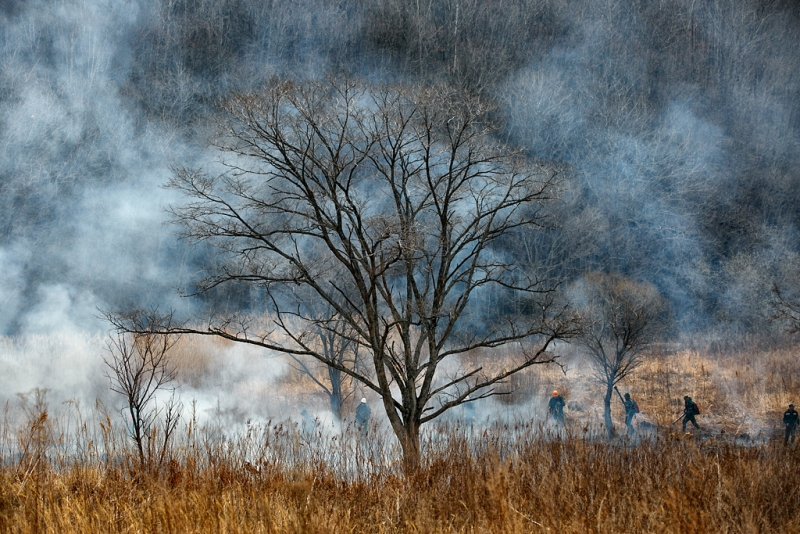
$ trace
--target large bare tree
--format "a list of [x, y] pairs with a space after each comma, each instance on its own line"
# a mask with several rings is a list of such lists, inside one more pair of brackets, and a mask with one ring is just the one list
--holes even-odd
[[[169, 185], [183, 193], [187, 201], [170, 209], [187, 239], [217, 247], [222, 253], [205, 278], [196, 282], [198, 293], [229, 283], [249, 283], [264, 290], [274, 323], [269, 331], [257, 330], [245, 316], [214, 317], [203, 327], [182, 328], [182, 332], [209, 334], [298, 356], [310, 356], [355, 379], [377, 394], [402, 448], [406, 468], [414, 469], [420, 464], [419, 427], [463, 402], [503, 392], [496, 387], [513, 374], [535, 364], [553, 361], [552, 342], [574, 334], [575, 322], [555, 296], [555, 288], [519, 271], [510, 259], [492, 249], [498, 238], [541, 224], [542, 205], [559, 194], [560, 173], [497, 141], [491, 107], [476, 97], [445, 87], [417, 87], [378, 85], [331, 79], [304, 83], [274, 81], [261, 92], [230, 98], [215, 143], [228, 170], [216, 175], [197, 169], [176, 169]], [[342, 335], [366, 351], [370, 364], [367, 372], [332, 359], [317, 342], [319, 329]], [[470, 301], [477, 292], [500, 294], [511, 304], [490, 317], [478, 315]], [[329, 307], [328, 316], [309, 313], [290, 296], [294, 288], [304, 288]], [[518, 340], [522, 349], [502, 365], [484, 366], [493, 348]], [[485, 355], [476, 366], [457, 361], [441, 373], [441, 364], [469, 351]], [[524, 318], [507, 310], [526, 310]]]
[[666, 300], [652, 284], [637, 281], [619, 274], [589, 273], [570, 288], [570, 294], [574, 305], [584, 322], [583, 332], [576, 338], [576, 342], [586, 350], [597, 381], [605, 387], [604, 398], [604, 421], [609, 437], [615, 435], [611, 412], [611, 402], [615, 386], [643, 364], [648, 349], [666, 333], [670, 323], [670, 315]]

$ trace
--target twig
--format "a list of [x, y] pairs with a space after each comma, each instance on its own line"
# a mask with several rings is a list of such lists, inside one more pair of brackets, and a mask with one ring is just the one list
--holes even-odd
[[546, 528], [542, 524], [534, 520], [525, 514], [517, 510], [512, 506], [509, 504], [510, 509], [541, 528]]

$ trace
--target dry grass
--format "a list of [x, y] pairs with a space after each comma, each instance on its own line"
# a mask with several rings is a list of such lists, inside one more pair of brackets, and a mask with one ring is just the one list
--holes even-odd
[[[633, 439], [602, 440], [591, 430], [596, 418], [597, 390], [579, 366], [571, 366], [566, 374], [557, 369], [534, 369], [517, 378], [518, 391], [504, 403], [530, 401], [557, 386], [582, 409], [569, 411], [568, 429], [559, 432], [531, 419], [470, 429], [455, 424], [431, 426], [424, 441], [425, 466], [412, 477], [399, 473], [394, 439], [378, 428], [368, 441], [360, 441], [347, 429], [342, 433], [319, 431], [309, 436], [286, 424], [255, 425], [231, 437], [214, 428], [197, 429], [187, 425], [175, 443], [169, 462], [158, 469], [141, 470], [121, 432], [100, 406], [83, 415], [72, 412], [49, 417], [45, 405], [29, 406], [24, 417], [5, 416], [2, 431], [3, 463], [0, 473], [0, 532], [260, 532], [489, 533], [572, 532], [800, 532], [800, 517], [796, 512], [800, 499], [800, 447], [784, 445], [770, 433], [789, 399], [797, 399], [799, 382], [791, 350], [776, 350], [768, 353], [714, 356], [688, 351], [659, 354], [623, 385], [643, 406], [643, 420], [659, 424]], [[684, 435], [668, 424], [680, 410], [681, 397], [689, 392], [705, 409], [699, 421], [709, 430], [701, 435]], [[763, 441], [734, 439], [743, 433], [765, 432]], [[296, 379], [286, 385], [297, 389]]]
[[[127, 466], [77, 465], [33, 475], [8, 466], [0, 475], [0, 529], [5, 532], [376, 532], [799, 532], [800, 522], [796, 510], [800, 474], [795, 467], [800, 457], [796, 448], [705, 445], [694, 440], [662, 438], [633, 445], [586, 440], [574, 435], [549, 440], [527, 428], [506, 428], [480, 438], [480, 447], [465, 441], [461, 432], [448, 433], [440, 451], [417, 476], [403, 478], [390, 470], [348, 479], [322, 465], [311, 462], [288, 469], [268, 462], [256, 468], [234, 456], [187, 455], [158, 474], [144, 476]], [[516, 437], [513, 443], [495, 436], [511, 433]]]

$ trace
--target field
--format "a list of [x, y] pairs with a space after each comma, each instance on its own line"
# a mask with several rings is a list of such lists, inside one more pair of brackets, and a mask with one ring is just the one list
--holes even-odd
[[[99, 404], [88, 409], [71, 403], [50, 407], [45, 396], [30, 396], [24, 405], [7, 404], [1, 432], [3, 463], [0, 473], [0, 532], [378, 532], [800, 532], [800, 446], [783, 444], [781, 413], [800, 391], [794, 353], [788, 349], [752, 350], [740, 353], [665, 348], [619, 387], [635, 396], [642, 409], [636, 436], [625, 436], [618, 401], [614, 413], [620, 436], [606, 440], [600, 425], [600, 393], [578, 360], [566, 360], [566, 373], [557, 367], [535, 368], [514, 379], [514, 393], [478, 407], [476, 420], [470, 423], [453, 416], [429, 427], [424, 439], [424, 467], [411, 477], [400, 472], [396, 443], [378, 419], [365, 440], [349, 427], [304, 429], [288, 419], [242, 423], [232, 431], [210, 421], [199, 422], [189, 406], [163, 462], [140, 465], [116, 412]], [[306, 381], [291, 373], [282, 378], [274, 393], [324, 409], [323, 401]], [[680, 413], [683, 394], [690, 394], [701, 405], [703, 432], [685, 434], [672, 422]], [[568, 400], [566, 429], [551, 426], [542, 416], [548, 392], [557, 387]], [[182, 380], [198, 380], [211, 357], [183, 357]]]

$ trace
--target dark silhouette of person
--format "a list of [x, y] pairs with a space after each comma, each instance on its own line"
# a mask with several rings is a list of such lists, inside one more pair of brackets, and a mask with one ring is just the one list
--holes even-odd
[[795, 409], [794, 404], [790, 403], [787, 410], [784, 413], [783, 418], [783, 422], [785, 426], [785, 446], [791, 440], [793, 444], [795, 439], [794, 434], [795, 430], [798, 424], [798, 413]]
[[686, 427], [689, 422], [693, 424], [696, 429], [700, 430], [700, 427], [694, 417], [700, 413], [699, 409], [697, 405], [689, 396], [684, 396], [684, 412], [682, 426], [684, 431], [686, 431]]
[[551, 418], [555, 421], [560, 424], [564, 423], [564, 411], [565, 402], [563, 398], [559, 395], [558, 391], [553, 391], [552, 396], [548, 404], [548, 411]]
[[631, 398], [630, 393], [625, 393], [623, 402], [626, 416], [625, 419], [625, 423], [627, 428], [627, 432], [630, 433], [634, 431], [632, 423], [634, 417], [639, 411], [638, 405], [635, 400]]
[[355, 417], [355, 421], [358, 428], [362, 434], [366, 433], [368, 427], [371, 411], [367, 404], [366, 398], [362, 398], [361, 401], [356, 410]]

